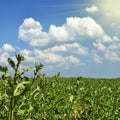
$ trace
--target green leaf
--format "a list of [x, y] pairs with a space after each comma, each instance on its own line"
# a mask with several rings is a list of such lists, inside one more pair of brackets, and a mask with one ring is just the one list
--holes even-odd
[[21, 92], [23, 92], [25, 88], [25, 84], [29, 84], [31, 82], [24, 82], [26, 81], [19, 83], [14, 91], [14, 96], [19, 96], [19, 95], [23, 93]]
[[13, 78], [10, 76], [6, 77], [8, 78], [8, 83], [11, 88], [13, 87]]
[[41, 62], [40, 64], [36, 64], [35, 67], [36, 67], [36, 71], [38, 71], [44, 67], [44, 66]]
[[16, 58], [18, 62], [24, 61], [25, 60], [24, 56], [20, 55], [22, 54], [17, 54], [19, 55], [16, 55]]
[[10, 58], [8, 58], [8, 62], [10, 66], [14, 69], [15, 69], [15, 65], [14, 61]]
[[22, 54], [17, 54], [16, 57], [17, 61], [17, 65], [16, 66], [18, 70], [20, 63], [21, 65], [21, 62], [25, 60], [24, 56], [20, 55]]
[[41, 65], [39, 65], [41, 69], [45, 66], [41, 63], [39, 64]]
[[5, 73], [9, 70], [7, 69], [9, 68], [0, 66], [0, 71], [4, 73]]
[[24, 68], [22, 72], [21, 71], [21, 75], [22, 75], [29, 71], [31, 68]]

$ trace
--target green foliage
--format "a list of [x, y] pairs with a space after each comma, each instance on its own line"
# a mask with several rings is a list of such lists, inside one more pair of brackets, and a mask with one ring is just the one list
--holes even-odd
[[34, 78], [38, 78], [36, 77], [41, 76], [40, 70], [45, 66], [41, 63], [39, 64], [35, 64], [34, 77]]
[[[24, 56], [20, 55], [22, 54], [17, 54], [16, 57], [17, 63], [16, 63], [10, 58], [8, 58], [8, 62], [11, 68], [13, 68], [14, 75], [13, 77], [9, 75], [8, 70], [8, 68], [6, 67], [0, 66], [0, 71], [3, 72], [2, 79], [0, 79], [1, 83], [3, 86], [0, 87], [0, 94], [2, 97], [0, 98], [0, 102], [2, 102], [1, 107], [4, 112], [0, 111], [0, 119], [5, 119], [12, 120], [16, 119], [15, 116], [16, 111], [17, 113], [16, 108], [18, 107], [21, 97], [25, 96], [26, 93], [31, 90], [30, 87], [31, 85], [32, 87], [32, 81], [28, 81], [30, 80], [28, 77], [24, 76], [23, 75], [28, 71], [30, 70], [28, 68], [24, 68], [22, 71], [22, 73], [19, 69], [21, 62], [25, 60]], [[36, 74], [42, 69], [43, 65], [41, 63], [40, 65], [36, 65]], [[20, 109], [18, 113], [20, 113], [21, 110]]]
[[8, 62], [10, 66], [14, 69], [15, 69], [15, 65], [14, 61], [10, 58], [8, 58]]
[[21, 62], [25, 60], [24, 56], [20, 55], [22, 54], [18, 54], [16, 55], [17, 63], [16, 67], [18, 68], [21, 63]]
[[0, 66], [0, 71], [3, 72], [3, 76], [0, 80], [0, 119], [3, 120], [59, 120], [119, 120], [120, 116], [119, 114], [120, 108], [120, 78], [112, 79], [96, 79], [80, 77], [74, 78], [75, 77], [67, 78], [60, 77], [60, 72], [56, 75], [52, 77], [42, 77], [45, 75], [41, 73], [41, 69], [43, 68], [43, 64], [35, 64], [34, 73], [34, 78], [29, 78], [23, 75], [30, 69], [24, 68], [21, 72], [19, 69], [20, 64], [25, 59], [20, 54], [16, 55], [17, 63], [16, 63], [10, 58], [8, 59], [9, 65], [13, 68], [14, 72], [14, 76], [13, 77], [8, 74], [8, 68]]
[[0, 71], [4, 73], [6, 73], [8, 71], [7, 67], [0, 66]]

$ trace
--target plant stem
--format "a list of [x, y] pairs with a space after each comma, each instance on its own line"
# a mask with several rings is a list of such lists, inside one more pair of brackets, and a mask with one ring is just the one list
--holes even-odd
[[13, 120], [14, 118], [14, 98], [13, 93], [10, 100], [10, 102], [9, 115], [8, 120]]
[[15, 76], [13, 80], [14, 80], [14, 86], [13, 84], [14, 87], [12, 89], [12, 95], [10, 99], [10, 103], [9, 114], [8, 120], [14, 120], [14, 111], [15, 103], [14, 94], [16, 83], [17, 73], [16, 75], [17, 71], [16, 69], [15, 73], [14, 77]]

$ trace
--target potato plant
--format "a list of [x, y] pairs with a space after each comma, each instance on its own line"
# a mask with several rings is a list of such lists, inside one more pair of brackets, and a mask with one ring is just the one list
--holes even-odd
[[94, 79], [96, 78], [72, 77], [66, 78], [61, 76], [59, 71], [58, 74], [51, 77], [45, 77], [41, 72], [42, 67], [43, 69], [43, 64], [35, 64], [35, 68], [33, 70], [34, 76], [30, 78], [26, 77], [24, 73], [30, 69], [24, 69], [20, 72], [19, 68], [21, 63], [25, 58], [19, 54], [16, 57], [17, 61], [16, 65], [9, 57], [8, 62], [15, 72], [13, 77], [8, 74], [8, 68], [0, 66], [0, 71], [4, 73], [0, 80], [0, 108], [1, 106], [0, 113], [0, 119], [3, 120], [59, 120], [119, 120], [120, 118], [120, 78], [110, 79]]
[[[32, 85], [36, 78], [39, 74], [38, 74], [43, 67], [43, 64], [37, 65], [37, 64], [35, 65], [34, 74], [34, 78], [31, 80], [27, 78], [29, 77], [23, 76], [29, 69], [23, 69], [22, 72], [19, 70], [21, 63], [21, 62], [25, 60], [24, 56], [20, 55], [22, 54], [17, 54], [16, 57], [17, 63], [16, 63], [10, 58], [8, 58], [8, 62], [10, 66], [13, 70], [14, 73], [13, 78], [8, 72], [8, 68], [6, 67], [0, 66], [0, 71], [4, 73], [2, 76], [1, 80], [0, 81], [2, 86], [1, 87], [1, 96], [0, 101], [4, 103], [1, 104], [2, 107], [0, 107], [4, 110], [3, 114], [1, 113], [2, 114], [1, 117], [3, 116], [4, 119], [13, 120], [15, 119], [15, 113], [18, 106], [17, 105], [20, 101], [22, 95], [22, 97], [24, 96], [26, 92], [30, 91], [30, 85]], [[9, 100], [4, 100], [7, 99]]]

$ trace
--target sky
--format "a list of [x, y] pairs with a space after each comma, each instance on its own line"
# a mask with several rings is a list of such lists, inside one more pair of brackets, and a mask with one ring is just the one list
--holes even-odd
[[97, 77], [119, 77], [120, 75], [120, 19], [120, 14], [119, 10], [120, 2], [119, 0], [82, 0], [14, 0], [10, 1], [6, 0], [1, 0], [0, 3], [0, 65], [4, 66], [8, 66], [7, 59], [9, 57], [15, 60], [15, 54], [19, 53], [25, 56], [25, 61], [22, 63], [21, 68], [28, 67], [26, 66], [33, 67], [35, 63], [43, 63], [44, 67], [43, 71], [47, 76], [51, 76], [57, 74], [57, 72], [61, 72], [61, 75], [69, 77], [74, 76]]

